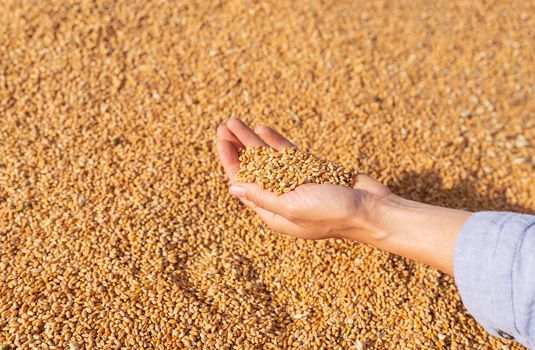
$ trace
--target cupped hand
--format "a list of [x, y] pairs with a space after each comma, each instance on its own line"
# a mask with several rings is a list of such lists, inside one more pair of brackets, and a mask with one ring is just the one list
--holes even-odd
[[335, 237], [345, 237], [366, 242], [369, 235], [374, 233], [376, 225], [375, 209], [378, 201], [382, 198], [392, 194], [387, 187], [365, 175], [358, 175], [354, 188], [330, 184], [305, 184], [288, 193], [278, 196], [262, 188], [256, 184], [236, 182], [236, 175], [240, 167], [239, 156], [239, 149], [263, 146], [279, 150], [290, 147], [296, 147], [290, 141], [268, 126], [256, 127], [256, 132], [239, 119], [231, 118], [217, 129], [217, 147], [220, 159], [231, 183], [230, 192], [258, 214], [269, 227], [278, 232], [306, 239], [319, 239]]

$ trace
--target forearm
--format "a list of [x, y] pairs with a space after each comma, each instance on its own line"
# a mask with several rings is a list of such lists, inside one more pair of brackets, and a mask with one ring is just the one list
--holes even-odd
[[465, 211], [439, 207], [407, 200], [400, 197], [391, 195], [379, 200], [373, 205], [373, 209], [369, 216], [371, 232], [364, 241], [380, 249], [418, 261], [437, 268], [446, 273], [453, 275], [453, 259], [457, 237], [464, 223], [472, 213]]
[[403, 199], [392, 194], [381, 199], [373, 198], [364, 206], [369, 213], [363, 230], [354, 230], [352, 238], [370, 244], [379, 248], [437, 268], [451, 275], [455, 272], [455, 280], [464, 304], [473, 316], [492, 334], [507, 339], [514, 339], [529, 347], [535, 346], [535, 323], [533, 319], [535, 314], [535, 256], [535, 216], [522, 214], [503, 212], [484, 212], [472, 213], [465, 211], [433, 206]]

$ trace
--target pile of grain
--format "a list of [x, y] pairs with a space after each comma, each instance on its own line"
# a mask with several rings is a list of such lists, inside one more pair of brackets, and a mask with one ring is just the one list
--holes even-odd
[[318, 184], [329, 183], [352, 187], [356, 178], [354, 171], [346, 168], [334, 162], [329, 161], [313, 155], [309, 152], [295, 148], [285, 148], [279, 151], [273, 149], [269, 147], [258, 147], [241, 150], [239, 155], [240, 163], [240, 169], [236, 177], [238, 181], [247, 182], [255, 182], [263, 188], [273, 192], [278, 195], [289, 192], [294, 189], [299, 185], [306, 183], [313, 183]]
[[341, 240], [303, 241], [275, 234], [228, 193], [228, 183], [215, 153], [215, 127], [232, 115], [256, 124], [271, 124], [306, 150], [376, 177], [405, 197], [460, 208], [534, 212], [535, 78], [535, 8], [531, 1], [391, 1], [335, 0], [303, 2], [199, 1], [194, 2], [79, 0], [25, 2], [6, 0], [0, 2], [0, 342], [19, 348], [66, 349], [173, 348], [240, 349], [522, 349], [516, 344], [491, 338], [464, 310], [452, 279], [429, 268], [356, 243]]

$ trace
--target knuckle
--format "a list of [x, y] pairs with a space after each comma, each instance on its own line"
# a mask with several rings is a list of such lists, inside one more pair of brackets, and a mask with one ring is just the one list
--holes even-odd
[[257, 193], [253, 193], [252, 196], [253, 197], [252, 200], [257, 206], [261, 208], [265, 208], [265, 201], [263, 197], [259, 194]]
[[269, 132], [269, 128], [268, 127], [264, 125], [261, 125], [256, 128], [257, 133], [258, 132], [261, 133], [265, 133]]
[[299, 207], [296, 203], [292, 202], [291, 202], [287, 204], [285, 209], [286, 209], [287, 216], [290, 218], [295, 218], [299, 217], [300, 212], [300, 208]]
[[224, 124], [219, 124], [216, 130], [216, 133], [218, 137], [222, 137], [225, 131], [226, 125]]
[[269, 229], [275, 232], [280, 233], [284, 233], [281, 229], [281, 228], [276, 225], [275, 225], [271, 223], [266, 223]]

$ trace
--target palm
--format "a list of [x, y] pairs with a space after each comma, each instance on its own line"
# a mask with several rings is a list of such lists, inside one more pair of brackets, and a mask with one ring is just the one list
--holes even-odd
[[362, 197], [360, 192], [353, 191], [349, 188], [331, 184], [306, 184], [298, 187], [293, 191], [283, 195], [281, 199], [288, 203], [289, 208], [298, 207], [302, 214], [312, 220], [324, 220], [328, 218], [333, 218], [333, 214], [337, 216], [346, 216], [351, 215], [355, 204], [358, 204]]

